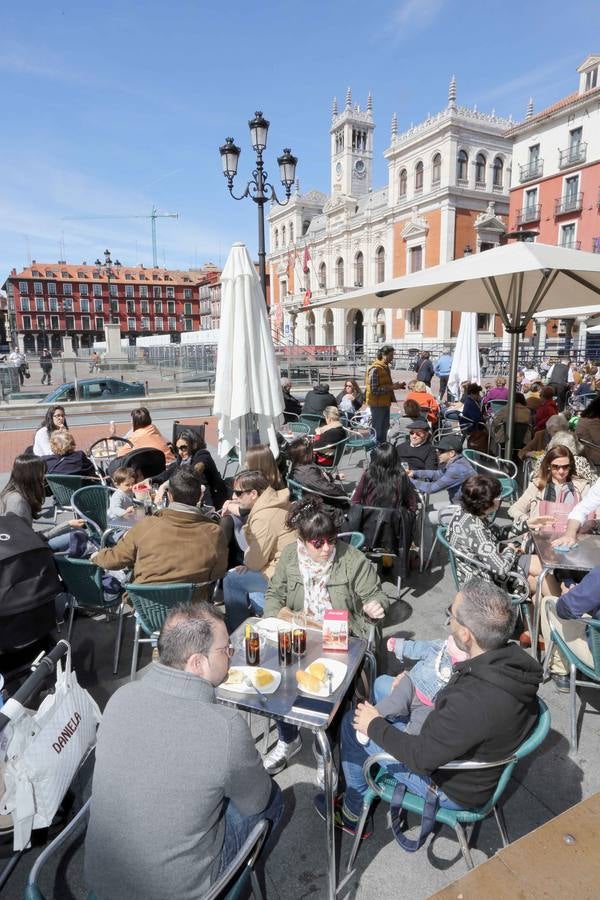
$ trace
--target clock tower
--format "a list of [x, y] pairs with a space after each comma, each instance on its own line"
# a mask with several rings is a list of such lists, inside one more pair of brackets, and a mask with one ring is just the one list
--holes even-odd
[[372, 111], [372, 98], [369, 93], [366, 108], [363, 112], [358, 105], [353, 107], [351, 89], [347, 88], [343, 112], [338, 113], [337, 100], [333, 100], [331, 130], [331, 187], [332, 195], [344, 195], [358, 198], [367, 194], [372, 187], [373, 145], [373, 135], [374, 127]]

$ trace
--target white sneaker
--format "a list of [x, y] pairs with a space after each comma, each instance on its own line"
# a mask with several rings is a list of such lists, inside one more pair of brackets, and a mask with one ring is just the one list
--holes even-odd
[[264, 767], [270, 775], [274, 775], [282, 771], [287, 765], [290, 759], [298, 753], [302, 747], [302, 739], [299, 734], [293, 741], [289, 743], [279, 740], [274, 748], [264, 757], [263, 762]]
[[[325, 790], [324, 760], [315, 742], [313, 745], [313, 753], [315, 757], [317, 765], [316, 776], [315, 780], [321, 791]], [[336, 793], [338, 785], [338, 772], [334, 762], [332, 764], [333, 793]]]

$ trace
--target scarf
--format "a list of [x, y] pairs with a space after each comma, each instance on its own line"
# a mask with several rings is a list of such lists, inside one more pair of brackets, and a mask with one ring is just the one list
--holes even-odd
[[328, 560], [323, 563], [311, 559], [303, 543], [298, 539], [297, 547], [299, 571], [303, 581], [305, 598], [304, 603], [304, 610], [309, 616], [317, 621], [322, 621], [325, 610], [333, 608], [327, 587], [335, 559], [335, 548]]
[[576, 505], [581, 499], [577, 490], [571, 482], [567, 482], [557, 488], [551, 480], [546, 486], [543, 497], [544, 500], [552, 502], [563, 503], [569, 503], [569, 505]]

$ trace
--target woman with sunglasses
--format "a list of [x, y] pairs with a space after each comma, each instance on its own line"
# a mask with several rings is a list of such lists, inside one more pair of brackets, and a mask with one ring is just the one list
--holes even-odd
[[508, 510], [509, 516], [515, 520], [516, 527], [534, 529], [552, 525], [555, 515], [540, 515], [540, 505], [544, 501], [560, 504], [566, 514], [586, 495], [590, 487], [588, 482], [576, 474], [575, 458], [567, 446], [559, 444], [548, 451], [542, 460], [539, 471], [522, 495]]
[[336, 400], [340, 411], [350, 417], [358, 413], [364, 403], [364, 396], [356, 380], [351, 379], [347, 379], [342, 390], [337, 396]]
[[169, 477], [182, 466], [191, 466], [199, 476], [204, 487], [203, 504], [219, 510], [231, 494], [204, 442], [197, 433], [191, 430], [183, 430], [179, 434], [175, 443], [176, 459], [165, 471], [155, 478], [153, 482], [161, 485], [154, 500], [160, 501], [167, 490]]
[[[337, 531], [332, 517], [324, 508], [320, 498], [315, 497], [297, 502], [291, 506], [286, 521], [288, 528], [297, 530], [297, 539], [284, 548], [265, 595], [264, 615], [293, 620], [294, 614], [305, 612], [309, 623], [321, 626], [326, 609], [347, 610], [349, 614], [349, 628], [354, 636], [367, 638], [370, 624], [365, 617], [376, 622], [383, 620], [389, 605], [389, 600], [383, 590], [375, 568], [363, 553], [337, 538]], [[263, 761], [269, 774], [280, 772], [303, 745], [296, 727], [279, 723], [279, 742]], [[322, 765], [319, 765], [318, 776], [322, 781]]]

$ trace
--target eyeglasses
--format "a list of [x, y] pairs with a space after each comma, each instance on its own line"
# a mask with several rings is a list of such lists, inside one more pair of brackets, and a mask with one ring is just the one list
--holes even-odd
[[186, 450], [186, 451], [189, 450], [189, 445], [185, 444], [179, 444], [181, 445], [177, 445], [176, 449], [179, 451]]
[[322, 548], [326, 544], [330, 546], [334, 546], [337, 540], [337, 535], [333, 535], [328, 537], [312, 539], [307, 541], [307, 543], [311, 544], [314, 548], [318, 550]]
[[465, 627], [463, 622], [456, 616], [452, 610], [452, 604], [450, 604], [447, 608], [445, 612], [448, 619], [448, 620], [453, 619], [459, 624]]
[[232, 658], [235, 653], [235, 647], [230, 643], [224, 647], [212, 648], [207, 655], [214, 652], [221, 652], [226, 654], [228, 658]]
[[234, 488], [232, 492], [232, 497], [239, 497], [245, 494], [250, 493], [250, 490], [237, 490]]
[[566, 470], [570, 469], [570, 463], [566, 464], [561, 464], [551, 463], [551, 468], [554, 470]]

